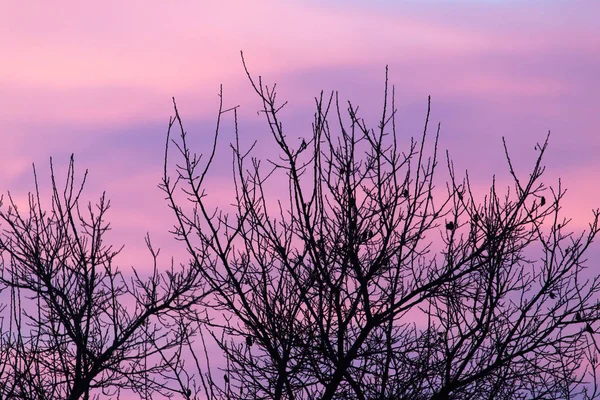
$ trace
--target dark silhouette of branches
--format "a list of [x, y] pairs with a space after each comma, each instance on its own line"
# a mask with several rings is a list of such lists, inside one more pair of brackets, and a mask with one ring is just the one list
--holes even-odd
[[[286, 103], [277, 102], [275, 88], [252, 76], [241, 58], [250, 83], [262, 103], [262, 114], [278, 153], [265, 161], [251, 156], [256, 143], [243, 150], [238, 129], [238, 107], [225, 109], [221, 92], [213, 141], [204, 158], [193, 151], [176, 105], [168, 130], [161, 187], [175, 218], [172, 233], [185, 246], [190, 260], [178, 267], [159, 268], [159, 251], [145, 238], [154, 265], [125, 274], [115, 265], [118, 251], [106, 242], [108, 201], [103, 193], [97, 204], [80, 207], [86, 176], [76, 184], [72, 157], [63, 188], [56, 182], [52, 162], [50, 207], [43, 206], [34, 167], [35, 189], [24, 206], [8, 194], [0, 203], [0, 399], [65, 399], [118, 398], [123, 390], [132, 391], [141, 398], [176, 397], [188, 399], [563, 399], [600, 397], [597, 378], [600, 278], [586, 267], [586, 253], [599, 231], [597, 209], [586, 232], [574, 233], [560, 211], [566, 191], [560, 181], [554, 189], [542, 181], [549, 136], [536, 147], [537, 155], [528, 175], [517, 174], [507, 144], [503, 143], [511, 184], [499, 190], [495, 177], [486, 194], [475, 191], [468, 174], [457, 176], [449, 154], [438, 154], [439, 124], [431, 129], [429, 100], [422, 133], [415, 138], [402, 138], [397, 132], [394, 89], [386, 73], [381, 116], [375, 128], [369, 127], [352, 103], [343, 104], [336, 93], [316, 98], [312, 134], [293, 139], [279, 116]], [[210, 202], [209, 174], [217, 157], [223, 118], [231, 115], [235, 124], [235, 142], [231, 144], [234, 198], [219, 200], [233, 207], [231, 212]], [[222, 366], [209, 345], [214, 340], [224, 355]], [[449, 177], [444, 185], [439, 185], [440, 160]]]
[[184, 387], [173, 380], [184, 364], [179, 357], [185, 335], [192, 334], [188, 324], [181, 324], [171, 315], [186, 316], [190, 306], [205, 294], [198, 271], [191, 267], [159, 273], [157, 262], [158, 251], [154, 250], [147, 236], [146, 242], [155, 262], [146, 278], [136, 269], [130, 278], [124, 277], [113, 261], [119, 250], [106, 243], [105, 235], [110, 225], [104, 220], [110, 204], [103, 193], [97, 204], [80, 209], [80, 198], [87, 175], [87, 170], [80, 185], [75, 182], [74, 162], [71, 158], [64, 188], [59, 187], [51, 164], [52, 191], [50, 208], [46, 210], [42, 206], [35, 167], [35, 192], [29, 195], [27, 210], [23, 210], [9, 193], [4, 205], [0, 203], [0, 219], [3, 230], [0, 240], [2, 255], [0, 285], [5, 306], [0, 318], [0, 399], [85, 399], [117, 396], [122, 389], [134, 390], [143, 399], [185, 391]]
[[[289, 136], [279, 115], [286, 103], [276, 102], [276, 90], [251, 75], [243, 63], [251, 84], [262, 103], [262, 112], [279, 155], [262, 162], [240, 147], [236, 107], [225, 111], [221, 97], [213, 145], [204, 159], [190, 148], [178, 109], [169, 124], [162, 188], [176, 219], [174, 235], [186, 245], [192, 261], [213, 293], [200, 304], [212, 318], [207, 325], [198, 324], [217, 341], [227, 360], [222, 385], [205, 375], [209, 398], [270, 399], [507, 399], [598, 398], [595, 370], [598, 363], [597, 336], [599, 277], [584, 268], [586, 252], [599, 230], [597, 210], [587, 231], [576, 236], [558, 212], [566, 190], [547, 188], [542, 181], [548, 138], [538, 147], [537, 157], [529, 175], [518, 175], [504, 143], [512, 184], [504, 194], [493, 181], [487, 194], [473, 193], [468, 174], [458, 179], [448, 155], [446, 165], [451, 178], [444, 188], [437, 186], [439, 124], [431, 135], [429, 101], [423, 132], [417, 139], [404, 140], [397, 135], [394, 87], [388, 86], [387, 71], [381, 118], [376, 128], [369, 128], [353, 104], [342, 105], [336, 93], [316, 98], [312, 135], [296, 140]], [[236, 141], [232, 144], [235, 197], [233, 214], [209, 205], [206, 179], [215, 157], [223, 114], [233, 113]], [[275, 179], [286, 179], [288, 188], [273, 195], [268, 184]], [[173, 173], [169, 167], [174, 145], [177, 158]], [[201, 355], [204, 349], [191, 346], [190, 352]]]

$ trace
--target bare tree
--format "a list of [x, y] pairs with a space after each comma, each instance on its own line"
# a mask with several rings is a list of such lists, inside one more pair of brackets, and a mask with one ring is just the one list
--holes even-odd
[[[175, 216], [174, 236], [188, 248], [189, 263], [160, 272], [158, 253], [146, 238], [154, 262], [150, 271], [123, 275], [113, 262], [119, 251], [106, 243], [108, 201], [103, 194], [96, 206], [79, 207], [87, 173], [76, 185], [72, 157], [63, 190], [58, 187], [51, 161], [52, 195], [48, 211], [43, 207], [34, 167], [35, 188], [24, 213], [9, 192], [5, 208], [0, 199], [0, 305], [0, 398], [46, 399], [118, 397], [122, 390], [133, 390], [142, 398], [177, 395], [184, 398], [344, 399], [599, 398], [597, 381], [600, 278], [585, 268], [585, 255], [599, 230], [597, 210], [586, 233], [574, 234], [560, 211], [565, 192], [559, 181], [556, 189], [543, 185], [543, 160], [549, 138], [536, 147], [537, 156], [528, 177], [519, 176], [503, 143], [512, 185], [504, 194], [493, 181], [488, 194], [474, 193], [468, 174], [459, 179], [447, 153], [448, 183], [437, 187], [439, 124], [431, 136], [429, 101], [423, 133], [417, 140], [397, 136], [394, 94], [386, 74], [382, 116], [376, 129], [370, 129], [350, 102], [345, 114], [337, 94], [317, 97], [312, 136], [291, 140], [278, 116], [284, 104], [277, 103], [275, 89], [252, 77], [243, 65], [257, 94], [280, 157], [261, 162], [240, 146], [236, 107], [224, 109], [221, 95], [214, 140], [205, 161], [190, 148], [178, 109], [169, 124], [161, 187]], [[209, 206], [207, 176], [216, 157], [222, 118], [233, 113], [236, 140], [233, 144], [234, 213]], [[224, 353], [223, 381], [215, 378], [205, 334], [210, 334]], [[269, 193], [269, 183], [287, 181], [286, 195]], [[179, 158], [172, 178], [169, 162], [173, 144]]]
[[0, 266], [0, 288], [5, 305], [0, 314], [0, 399], [88, 399], [108, 396], [117, 397], [122, 389], [134, 390], [141, 398], [154, 398], [160, 395], [186, 394], [189, 383], [179, 380], [183, 363], [181, 353], [185, 335], [193, 334], [188, 325], [171, 316], [185, 316], [190, 304], [197, 302], [205, 293], [198, 270], [190, 267], [160, 273], [157, 263], [158, 252], [146, 238], [154, 263], [146, 277], [134, 270], [134, 274], [126, 278], [112, 261], [119, 252], [104, 240], [110, 225], [104, 220], [110, 204], [103, 194], [96, 205], [80, 209], [80, 198], [87, 175], [87, 170], [79, 186], [75, 181], [74, 164], [71, 156], [64, 190], [59, 189], [51, 162], [52, 184], [51, 206], [47, 212], [42, 206], [35, 168], [35, 192], [29, 195], [28, 211], [22, 211], [9, 193], [7, 207], [0, 208], [0, 218], [3, 230], [0, 240], [0, 249], [3, 255]]
[[[262, 102], [262, 111], [279, 156], [262, 162], [240, 147], [236, 107], [225, 110], [221, 94], [213, 146], [204, 160], [190, 148], [177, 106], [169, 127], [162, 185], [176, 220], [174, 235], [186, 244], [192, 261], [214, 294], [200, 303], [212, 318], [206, 327], [223, 351], [227, 362], [222, 386], [207, 378], [213, 398], [320, 399], [503, 399], [598, 398], [596, 379], [599, 276], [584, 269], [584, 254], [599, 231], [597, 210], [588, 231], [575, 235], [559, 212], [565, 191], [560, 184], [554, 189], [544, 186], [542, 161], [549, 138], [536, 148], [539, 153], [529, 175], [517, 175], [505, 143], [504, 147], [513, 185], [503, 194], [493, 182], [487, 195], [473, 192], [468, 176], [457, 178], [449, 155], [446, 162], [450, 178], [445, 187], [436, 187], [439, 123], [432, 137], [429, 125], [429, 102], [423, 133], [418, 139], [404, 140], [397, 135], [393, 86], [389, 94], [387, 71], [381, 118], [376, 129], [370, 129], [350, 102], [344, 113], [337, 94], [317, 97], [312, 137], [290, 139], [279, 116], [284, 104], [277, 103], [275, 89], [252, 77], [243, 63], [251, 84]], [[222, 117], [233, 112], [236, 140], [233, 147], [234, 214], [210, 206], [206, 178], [215, 159]], [[287, 179], [287, 192], [273, 200], [266, 185], [274, 179]], [[174, 177], [170, 177], [171, 144], [177, 149]], [[203, 350], [191, 346], [192, 353], [202, 354]]]

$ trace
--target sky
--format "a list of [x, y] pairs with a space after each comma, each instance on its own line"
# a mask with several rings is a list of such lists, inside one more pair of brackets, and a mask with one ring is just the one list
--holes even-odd
[[[264, 118], [256, 113], [260, 105], [241, 66], [240, 51], [244, 52], [251, 73], [279, 86], [279, 97], [289, 101], [284, 120], [292, 133], [309, 134], [315, 97], [321, 91], [339, 90], [341, 98], [357, 103], [374, 126], [381, 105], [385, 66], [389, 65], [390, 83], [396, 87], [400, 135], [419, 135], [424, 119], [429, 94], [432, 98], [432, 121], [442, 123], [440, 150], [449, 150], [458, 171], [469, 170], [476, 183], [485, 188], [494, 173], [503, 179], [508, 177], [500, 138], [505, 136], [519, 172], [527, 175], [536, 155], [534, 145], [552, 132], [546, 163], [546, 183], [555, 184], [560, 176], [568, 190], [564, 210], [573, 220], [573, 229], [584, 229], [591, 218], [591, 209], [599, 206], [600, 127], [600, 21], [600, 1], [443, 0], [405, 1], [241, 1], [211, 2], [184, 0], [174, 2], [133, 0], [94, 2], [6, 2], [0, 15], [0, 122], [2, 142], [0, 149], [0, 189], [22, 200], [33, 187], [32, 162], [37, 165], [43, 190], [48, 187], [49, 160], [52, 156], [58, 171], [64, 171], [72, 152], [79, 172], [90, 171], [86, 194], [91, 201], [105, 191], [113, 203], [109, 216], [114, 244], [125, 244], [121, 262], [141, 268], [151, 260], [142, 240], [148, 231], [158, 246], [175, 249], [167, 231], [173, 222], [157, 184], [160, 178], [166, 129], [174, 96], [198, 153], [210, 143], [216, 117], [219, 86], [223, 84], [224, 106], [240, 105], [240, 127], [244, 141], [259, 140], [258, 157], [272, 154], [274, 144], [265, 131]], [[231, 191], [228, 144], [233, 138], [231, 119], [226, 121], [210, 182], [216, 205]]]
[[[429, 94], [432, 98], [432, 121], [442, 123], [440, 150], [449, 150], [458, 171], [469, 170], [484, 188], [494, 174], [508, 178], [500, 138], [506, 137], [518, 169], [527, 174], [536, 154], [533, 146], [552, 131], [546, 163], [548, 184], [554, 184], [559, 176], [570, 192], [564, 205], [576, 228], [584, 228], [591, 217], [591, 209], [599, 206], [600, 136], [600, 79], [596, 79], [600, 66], [600, 3], [593, 1], [471, 1], [467, 0], [383, 1], [243, 1], [207, 2], [186, 0], [175, 1], [15, 2], [4, 5], [0, 18], [0, 126], [2, 130], [0, 189], [22, 199], [32, 187], [32, 162], [39, 168], [42, 186], [47, 188], [50, 156], [60, 172], [74, 152], [78, 172], [91, 171], [86, 193], [93, 200], [105, 190], [112, 201], [111, 219], [115, 243], [125, 245], [121, 262], [141, 266], [150, 260], [142, 238], [148, 231], [160, 247], [173, 246], [167, 231], [173, 222], [158, 187], [167, 123], [173, 113], [171, 97], [175, 96], [186, 125], [200, 153], [210, 140], [216, 118], [219, 85], [223, 85], [225, 106], [239, 105], [242, 137], [259, 141], [263, 156], [275, 145], [265, 131], [264, 118], [256, 114], [259, 104], [243, 70], [239, 52], [243, 50], [251, 73], [278, 85], [280, 98], [290, 101], [284, 120], [291, 131], [309, 134], [315, 96], [321, 91], [339, 90], [341, 98], [357, 103], [374, 125], [381, 105], [385, 66], [389, 65], [390, 83], [396, 86], [400, 133], [406, 137], [420, 134]], [[231, 174], [228, 161], [217, 165], [211, 176], [215, 200], [228, 191]], [[234, 138], [230, 123], [225, 127], [218, 153], [223, 160], [230, 160], [228, 144]]]
[[[341, 97], [361, 106], [368, 123], [375, 125], [381, 108], [386, 64], [396, 91], [400, 134], [406, 137], [420, 134], [427, 108], [427, 96], [432, 96], [432, 123], [441, 122], [440, 150], [449, 150], [458, 172], [468, 169], [477, 186], [486, 187], [495, 173], [501, 180], [509, 177], [501, 140], [505, 136], [518, 171], [527, 176], [537, 154], [533, 147], [551, 131], [545, 183], [555, 185], [559, 176], [568, 191], [563, 208], [576, 231], [586, 228], [594, 208], [600, 207], [600, 78], [600, 2], [593, 0], [499, 0], [343, 1], [339, 0], [269, 1], [142, 0], [87, 2], [68, 0], [45, 2], [27, 0], [2, 3], [0, 19], [0, 191], [22, 201], [33, 187], [32, 162], [36, 165], [43, 192], [49, 185], [49, 160], [52, 156], [60, 178], [73, 152], [78, 173], [90, 170], [85, 197], [94, 201], [105, 190], [113, 205], [108, 217], [112, 225], [111, 242], [126, 245], [118, 261], [124, 266], [149, 267], [151, 259], [144, 245], [144, 235], [149, 232], [156, 247], [162, 247], [165, 266], [170, 256], [181, 262], [186, 259], [167, 231], [174, 222], [158, 185], [161, 176], [167, 124], [173, 112], [171, 97], [175, 97], [190, 138], [199, 153], [212, 141], [221, 83], [226, 107], [239, 105], [241, 135], [246, 143], [258, 140], [257, 156], [271, 156], [275, 148], [264, 123], [264, 117], [256, 114], [260, 106], [243, 70], [239, 51], [243, 51], [251, 73], [279, 86], [279, 98], [290, 101], [283, 121], [293, 135], [309, 135], [315, 95], [337, 89]], [[214, 204], [222, 204], [231, 192], [230, 143], [234, 139], [230, 117], [226, 120], [218, 150], [218, 161], [210, 175], [209, 188]]]
[[[598, 177], [600, 169], [600, 79], [596, 78], [600, 67], [600, 1], [445, 0], [405, 1], [242, 1], [210, 2], [183, 0], [173, 2], [132, 0], [88, 3], [76, 1], [6, 3], [0, 16], [0, 130], [0, 188], [22, 201], [33, 187], [32, 162], [38, 167], [42, 190], [48, 190], [49, 160], [52, 156], [59, 175], [74, 152], [78, 172], [90, 169], [86, 199], [97, 199], [104, 190], [113, 203], [109, 216], [115, 245], [126, 244], [120, 262], [143, 269], [151, 261], [143, 240], [146, 232], [180, 262], [168, 231], [174, 221], [157, 186], [160, 180], [167, 123], [173, 112], [172, 99], [174, 95], [195, 148], [200, 154], [212, 140], [221, 83], [226, 107], [239, 105], [241, 136], [248, 143], [258, 139], [257, 157], [272, 155], [275, 147], [265, 128], [264, 117], [256, 114], [260, 106], [244, 72], [239, 53], [243, 50], [251, 73], [279, 86], [279, 98], [290, 101], [283, 119], [291, 134], [309, 135], [315, 95], [337, 89], [341, 97], [361, 106], [368, 123], [376, 125], [382, 102], [385, 66], [389, 65], [390, 81], [396, 88], [400, 135], [420, 135], [429, 95], [432, 99], [432, 122], [442, 124], [440, 149], [449, 151], [459, 173], [468, 169], [476, 184], [486, 188], [495, 173], [500, 179], [508, 179], [501, 138], [506, 138], [518, 171], [527, 175], [537, 155], [533, 147], [552, 131], [547, 158], [546, 184], [555, 184], [559, 176], [569, 193], [563, 206], [575, 229], [584, 229], [590, 220], [592, 208], [600, 207]], [[216, 163], [208, 182], [216, 205], [231, 193], [230, 149], [233, 133], [230, 116], [225, 122]]]

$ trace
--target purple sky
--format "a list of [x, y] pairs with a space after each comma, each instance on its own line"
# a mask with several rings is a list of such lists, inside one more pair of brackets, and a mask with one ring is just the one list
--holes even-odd
[[[238, 51], [243, 50], [251, 72], [279, 85], [279, 97], [290, 101], [284, 122], [292, 135], [310, 134], [313, 98], [321, 90], [339, 89], [341, 97], [360, 104], [366, 118], [374, 124], [381, 104], [385, 64], [390, 66], [390, 82], [396, 85], [400, 130], [404, 136], [418, 135], [424, 120], [428, 94], [433, 100], [432, 122], [442, 122], [441, 150], [449, 149], [459, 173], [468, 168], [483, 188], [496, 172], [501, 179], [508, 177], [500, 139], [505, 135], [520, 170], [527, 173], [535, 158], [534, 144], [553, 131], [548, 154], [546, 182], [553, 185], [560, 175], [569, 191], [564, 213], [573, 217], [573, 229], [583, 229], [591, 217], [591, 209], [599, 206], [600, 127], [600, 1], [471, 0], [417, 1], [191, 1], [122, 1], [84, 2], [72, 0], [59, 2], [13, 2], [3, 5], [0, 14], [0, 122], [2, 141], [0, 148], [0, 189], [23, 199], [32, 187], [31, 162], [35, 162], [46, 188], [50, 155], [63, 171], [71, 152], [75, 154], [78, 171], [91, 170], [86, 198], [95, 199], [106, 189], [112, 204], [113, 243], [127, 245], [120, 262], [142, 268], [150, 262], [142, 237], [149, 230], [157, 246], [174, 249], [167, 231], [172, 220], [157, 186], [161, 174], [165, 129], [172, 110], [171, 99], [174, 95], [198, 151], [210, 140], [216, 116], [219, 84], [224, 84], [224, 106], [241, 105], [240, 123], [245, 140], [259, 139], [261, 154], [272, 154], [272, 140], [267, 136], [263, 117], [256, 114], [259, 105], [243, 71]], [[219, 193], [230, 193], [229, 144], [234, 135], [227, 122], [218, 153], [223, 161], [213, 170], [210, 183], [215, 204], [224, 202]]]

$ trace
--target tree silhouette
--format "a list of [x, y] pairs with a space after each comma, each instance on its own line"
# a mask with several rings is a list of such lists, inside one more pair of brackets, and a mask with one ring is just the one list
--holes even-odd
[[[369, 128], [350, 102], [345, 110], [336, 93], [316, 98], [312, 135], [291, 140], [279, 116], [286, 103], [277, 103], [275, 89], [252, 77], [242, 59], [248, 77], [262, 104], [262, 113], [279, 154], [262, 162], [240, 145], [237, 107], [224, 109], [221, 91], [214, 140], [205, 160], [191, 149], [176, 103], [167, 136], [161, 187], [175, 218], [173, 235], [183, 243], [191, 259], [179, 267], [158, 268], [158, 250], [145, 238], [154, 264], [145, 274], [135, 269], [127, 277], [113, 264], [118, 251], [105, 242], [109, 204], [103, 194], [96, 206], [79, 207], [87, 173], [77, 185], [71, 157], [64, 187], [59, 189], [51, 160], [51, 204], [43, 208], [34, 167], [35, 190], [24, 207], [9, 195], [0, 201], [0, 399], [82, 399], [120, 396], [122, 390], [133, 390], [141, 399], [176, 396], [188, 399], [508, 399], [600, 398], [597, 379], [600, 277], [585, 267], [585, 254], [599, 231], [597, 209], [587, 231], [577, 234], [568, 230], [570, 221], [559, 214], [566, 190], [544, 186], [542, 162], [550, 136], [534, 148], [538, 153], [530, 173], [523, 178], [515, 170], [505, 142], [504, 149], [512, 184], [504, 194], [493, 180], [486, 195], [473, 190], [468, 173], [459, 179], [446, 152], [447, 184], [437, 184], [439, 123], [431, 135], [429, 100], [423, 132], [417, 139], [402, 139], [396, 129], [395, 93], [386, 73], [382, 115], [376, 128]], [[235, 124], [233, 152], [233, 213], [210, 205], [207, 178], [217, 155], [222, 119], [232, 113]], [[218, 344], [226, 361], [218, 380], [207, 334]]]
[[[531, 173], [524, 179], [515, 171], [505, 142], [504, 147], [513, 185], [503, 194], [493, 181], [487, 194], [473, 193], [468, 174], [459, 180], [447, 153], [446, 162], [450, 178], [445, 187], [437, 187], [439, 124], [431, 136], [429, 101], [422, 135], [405, 145], [397, 133], [393, 86], [389, 91], [387, 69], [381, 118], [376, 129], [370, 129], [350, 102], [344, 113], [337, 92], [317, 98], [311, 136], [291, 141], [279, 116], [286, 103], [277, 103], [275, 89], [252, 77], [243, 63], [251, 84], [262, 103], [262, 113], [279, 154], [262, 162], [240, 147], [237, 108], [223, 109], [222, 91], [213, 144], [204, 160], [191, 149], [177, 106], [169, 125], [162, 188], [175, 217], [174, 236], [185, 244], [192, 261], [213, 293], [198, 304], [206, 312], [209, 322], [196, 321], [201, 332], [207, 329], [225, 354], [226, 364], [222, 385], [207, 377], [209, 398], [270, 399], [503, 399], [598, 398], [596, 327], [600, 309], [597, 301], [600, 284], [597, 274], [584, 270], [584, 254], [599, 231], [597, 210], [587, 231], [578, 235], [566, 230], [570, 222], [558, 213], [566, 190], [547, 188], [541, 181], [548, 138], [540, 145]], [[233, 147], [234, 213], [210, 205], [206, 180], [215, 157], [223, 117], [233, 112], [236, 139]], [[285, 178], [288, 187], [273, 199], [268, 184]], [[199, 356], [204, 350], [191, 345], [190, 351]], [[173, 147], [177, 160], [171, 170]]]
[[192, 268], [159, 273], [157, 266], [158, 251], [153, 250], [149, 237], [145, 240], [155, 262], [149, 277], [144, 279], [134, 270], [133, 278], [125, 278], [112, 261], [119, 251], [105, 243], [104, 236], [110, 228], [104, 217], [110, 205], [103, 194], [96, 205], [80, 209], [80, 198], [88, 171], [79, 186], [75, 182], [74, 163], [71, 157], [64, 190], [58, 188], [51, 160], [52, 193], [50, 210], [46, 211], [42, 207], [35, 168], [35, 192], [29, 195], [29, 208], [23, 213], [9, 192], [8, 207], [0, 207], [0, 218], [3, 230], [0, 240], [0, 249], [3, 255], [0, 266], [0, 290], [7, 301], [0, 311], [0, 399], [85, 399], [117, 396], [122, 389], [134, 390], [143, 398], [151, 398], [156, 395], [172, 395], [174, 391], [183, 392], [184, 382], [172, 382], [183, 366], [180, 356], [184, 336], [189, 332], [186, 326], [170, 316], [186, 317], [190, 304], [194, 303], [205, 294], [198, 271]]

